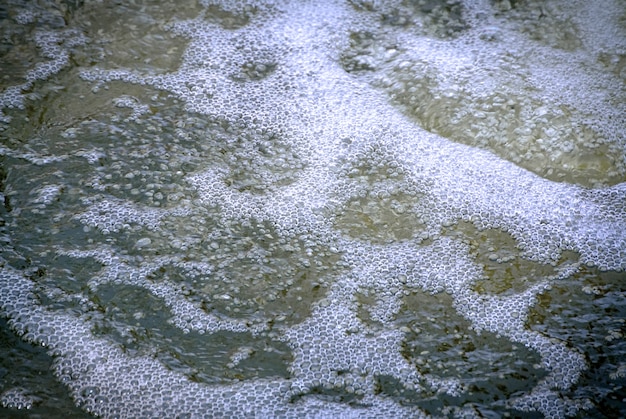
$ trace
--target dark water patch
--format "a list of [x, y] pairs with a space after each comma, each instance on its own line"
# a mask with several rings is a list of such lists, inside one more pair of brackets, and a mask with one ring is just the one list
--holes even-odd
[[[51, 370], [53, 358], [47, 354], [44, 348], [26, 343], [13, 334], [4, 318], [0, 316], [0, 398], [4, 401], [0, 405], [0, 417], [32, 419], [37, 418], [88, 418], [92, 417], [76, 407], [67, 393], [67, 389], [56, 380]], [[18, 400], [17, 397], [10, 398], [10, 391], [26, 396], [23, 400], [30, 401], [32, 407], [19, 409], [7, 407], [11, 400]]]
[[524, 257], [523, 252], [518, 243], [508, 232], [493, 228], [485, 229], [480, 229], [471, 223], [462, 221], [444, 230], [444, 234], [460, 238], [468, 243], [470, 247], [470, 254], [483, 268], [483, 276], [472, 286], [475, 291], [482, 294], [501, 295], [505, 296], [521, 293], [540, 281], [558, 276], [558, 268], [562, 268], [578, 262], [578, 253], [564, 250], [557, 261], [534, 261]]
[[208, 383], [221, 383], [249, 379], [276, 377], [288, 378], [287, 366], [291, 360], [291, 352], [285, 344], [265, 337], [254, 337], [246, 333], [235, 333], [222, 331], [210, 334], [202, 334], [194, 332], [185, 333], [171, 323], [172, 313], [163, 301], [141, 288], [129, 286], [100, 286], [94, 297], [100, 308], [100, 313], [93, 313], [94, 334], [114, 339], [127, 353], [155, 357], [172, 370], [184, 374], [194, 381]]
[[352, 199], [346, 203], [345, 207], [336, 218], [336, 226], [353, 238], [366, 240], [376, 243], [386, 243], [411, 239], [425, 228], [425, 222], [412, 210], [416, 198], [402, 193], [393, 193], [378, 197], [371, 197]]
[[404, 306], [396, 322], [407, 330], [402, 351], [403, 356], [413, 363], [421, 374], [439, 379], [457, 379], [463, 390], [459, 395], [449, 395], [437, 393], [436, 389], [429, 390], [427, 394], [409, 396], [401, 394], [394, 386], [387, 386], [390, 395], [398, 398], [400, 402], [414, 404], [431, 414], [442, 414], [447, 412], [446, 406], [471, 406], [489, 417], [488, 412], [495, 412], [499, 415], [508, 414], [512, 412], [504, 401], [531, 390], [541, 378], [546, 377], [546, 372], [538, 366], [541, 360], [538, 354], [528, 349], [521, 344], [513, 343], [505, 338], [496, 336], [490, 333], [477, 333], [471, 328], [471, 324], [457, 313], [453, 306], [452, 298], [445, 294], [432, 295], [421, 293], [415, 293], [404, 298]]
[[456, 0], [449, 1], [435, 0], [412, 0], [403, 2], [399, 6], [386, 11], [381, 17], [381, 21], [384, 25], [388, 25], [394, 27], [402, 27], [422, 32], [424, 34], [443, 39], [455, 39], [470, 27], [465, 17], [467, 13], [466, 8], [462, 1]]
[[248, 7], [246, 11], [235, 11], [227, 10], [217, 5], [211, 5], [206, 8], [205, 20], [217, 23], [225, 29], [234, 30], [240, 29], [248, 24], [251, 18], [252, 18], [258, 13], [258, 9], [256, 6]]
[[539, 303], [531, 309], [528, 322], [530, 328], [543, 334], [564, 341], [585, 355], [589, 368], [584, 371], [575, 388], [564, 394], [576, 400], [586, 400], [591, 402], [593, 406], [592, 410], [580, 412], [578, 417], [610, 418], [626, 416], [626, 336], [626, 272], [600, 272], [596, 269], [584, 267], [581, 272], [566, 280], [555, 282], [551, 290], [539, 296]]
[[338, 196], [337, 198], [345, 202], [335, 215], [335, 226], [350, 237], [379, 244], [412, 239], [425, 230], [429, 218], [427, 209], [420, 207], [426, 200], [424, 192], [415, 184], [406, 181], [404, 170], [396, 163], [397, 156], [383, 145], [374, 144], [359, 152], [355, 161], [345, 162], [342, 172], [351, 182], [355, 189], [349, 196]]
[[[314, 386], [309, 391], [306, 396], [332, 403], [345, 403], [353, 407], [359, 407], [366, 408], [367, 404], [361, 403], [362, 395], [355, 394], [353, 391], [349, 391], [343, 386], [332, 387]], [[296, 396], [291, 398], [291, 402], [296, 402], [304, 396]]]
[[215, 268], [211, 274], [199, 279], [200, 288], [196, 288], [196, 292], [206, 298], [206, 308], [234, 317], [261, 316], [279, 323], [296, 324], [307, 318], [310, 314], [312, 303], [323, 298], [330, 283], [342, 270], [339, 264], [340, 255], [331, 251], [328, 247], [306, 236], [276, 240], [279, 236], [272, 223], [257, 221], [249, 225], [232, 224], [226, 229], [216, 233], [212, 239], [206, 243], [206, 254]]
[[143, 73], [157, 74], [175, 71], [180, 65], [187, 43], [186, 39], [175, 36], [164, 28], [166, 23], [172, 20], [194, 18], [200, 10], [197, 0], [172, 3], [156, 1], [122, 2], [90, 2], [75, 14], [74, 25], [80, 28], [86, 35], [95, 40], [100, 52], [100, 57], [96, 58], [99, 65], [106, 68], [132, 68]]

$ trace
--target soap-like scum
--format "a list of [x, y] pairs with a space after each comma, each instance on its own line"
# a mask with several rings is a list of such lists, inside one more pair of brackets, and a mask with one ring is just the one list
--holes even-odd
[[[133, 90], [112, 98], [110, 123], [98, 118], [66, 129], [67, 148], [34, 150], [12, 143], [1, 149], [4, 155], [42, 168], [24, 183], [33, 185], [27, 197], [4, 190], [14, 207], [52, 216], [38, 227], [59, 235], [78, 226], [85, 235], [51, 246], [43, 239], [36, 247], [42, 264], [50, 257], [95, 264], [82, 289], [72, 289], [60, 279], [58, 289], [4, 262], [0, 303], [15, 331], [29, 341], [46, 346], [55, 356], [55, 372], [83, 409], [105, 417], [172, 416], [212, 417], [417, 416], [425, 413], [414, 401], [437, 394], [461, 397], [469, 392], [462, 378], [439, 371], [424, 372], [403, 347], [412, 331], [396, 322], [402, 311], [421, 311], [406, 304], [406, 297], [418, 293], [450, 296], [452, 306], [473, 331], [499, 335], [534, 352], [545, 375], [508, 403], [510, 407], [560, 418], [588, 407], [588, 399], [566, 397], [587, 367], [584, 354], [527, 327], [529, 311], [549, 288], [585, 265], [622, 272], [626, 267], [624, 145], [619, 57], [624, 44], [615, 43], [615, 23], [608, 17], [599, 28], [592, 5], [576, 4], [573, 13], [557, 1], [548, 7], [463, 2], [404, 4], [353, 1], [317, 4], [204, 2], [196, 18], [170, 21], [167, 30], [188, 41], [177, 70], [146, 73], [132, 69], [80, 68], [80, 80], [99, 96], [117, 81]], [[131, 317], [139, 322], [153, 314], [128, 306], [128, 312], [96, 314], [124, 302], [108, 296], [108, 286], [144, 291], [130, 294], [161, 303], [173, 329], [218, 338], [220, 333], [247, 334], [257, 348], [233, 347], [227, 365], [244, 364], [243, 349], [253, 357], [263, 341], [268, 353], [289, 349], [286, 371], [268, 376], [248, 372], [212, 381], [194, 368], [179, 368], [133, 341]], [[69, 51], [87, 42], [70, 31], [33, 36], [45, 59], [26, 73], [26, 84], [3, 91], [2, 104], [7, 109], [23, 107], [24, 94], [35, 80], [47, 80], [67, 66]], [[519, 259], [540, 273], [525, 281], [515, 277], [517, 292], [479, 292], [489, 261], [505, 265]], [[537, 13], [581, 28], [580, 40], [550, 30], [550, 23], [540, 24], [531, 38], [519, 22]], [[63, 164], [92, 165], [84, 180], [67, 180]], [[505, 237], [484, 252], [475, 239], [486, 230]], [[381, 390], [385, 377], [395, 380], [402, 395], [393, 397]], [[152, 115], [149, 101], [160, 107], [166, 99], [176, 115]], [[107, 138], [86, 150], [80, 136], [94, 133]], [[28, 24], [45, 13], [18, 14], [17, 24]], [[69, 313], [39, 302], [44, 297], [61, 301]], [[607, 65], [604, 72], [590, 64], [589, 53]], [[5, 400], [27, 397], [16, 389], [3, 395]], [[128, 329], [104, 332], [116, 322], [128, 323]], [[551, 60], [547, 66], [528, 54], [531, 50]], [[567, 65], [571, 75], [568, 81], [554, 75]], [[604, 187], [590, 190], [554, 179]], [[471, 407], [458, 405], [454, 414], [471, 415]], [[6, 214], [14, 226], [20, 226], [19, 214]], [[173, 136], [158, 125], [175, 125]], [[619, 10], [619, 5], [607, 1], [605, 10]], [[136, 134], [131, 129], [133, 122], [146, 128]], [[487, 68], [494, 61], [504, 72]], [[544, 172], [545, 160], [555, 167]]]

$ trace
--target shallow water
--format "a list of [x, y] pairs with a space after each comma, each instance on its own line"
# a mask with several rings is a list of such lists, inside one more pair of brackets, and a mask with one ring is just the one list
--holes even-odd
[[200, 1], [171, 4], [157, 1], [107, 2], [69, 0], [62, 2], [13, 2], [1, 7], [0, 93], [1, 293], [0, 415], [15, 417], [291, 417], [419, 417], [423, 415], [462, 417], [625, 417], [626, 353], [626, 145], [624, 133], [624, 6], [620, 3], [471, 1], [275, 3]]

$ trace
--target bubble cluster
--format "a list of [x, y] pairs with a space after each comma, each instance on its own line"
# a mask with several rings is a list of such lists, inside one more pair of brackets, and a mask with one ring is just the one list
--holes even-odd
[[[127, 20], [138, 14], [149, 45], [159, 37], [181, 57], [152, 66], [132, 42], [108, 38], [105, 50], [125, 65], [111, 65], [91, 50], [93, 42], [65, 27], [33, 38], [47, 60], [24, 72], [28, 87], [9, 86], [2, 94], [4, 108], [24, 106], [21, 91], [56, 75], [79, 86], [66, 97], [89, 101], [97, 111], [75, 110], [63, 125], [37, 131], [27, 146], [12, 140], [0, 153], [16, 165], [2, 180], [8, 235], [7, 250], [1, 254], [0, 308], [15, 332], [27, 341], [44, 346], [55, 357], [54, 371], [80, 408], [101, 417], [319, 417], [415, 417], [453, 414], [464, 417], [536, 411], [547, 417], [573, 416], [594, 405], [575, 391], [590, 364], [585, 350], [532, 325], [555, 285], [590, 268], [622, 274], [626, 269], [626, 164], [619, 88], [624, 82], [590, 50], [588, 38], [601, 39], [603, 53], [621, 55], [621, 48], [586, 23], [592, 9], [576, 2], [580, 17], [559, 2], [544, 8], [537, 2], [365, 1], [310, 3], [204, 1], [190, 12], [162, 20], [163, 9], [148, 5], [139, 13], [129, 6]], [[74, 49], [97, 61], [61, 75]], [[1, 399], [14, 405], [22, 393], [16, 391]], [[581, 286], [580, 292], [590, 296], [602, 289]], [[476, 386], [507, 388], [494, 395]], [[571, 65], [571, 81], [556, 73]], [[103, 5], [89, 4], [92, 15], [106, 10]], [[17, 23], [25, 25], [37, 17], [22, 16]], [[607, 9], [621, 10], [616, 2], [608, 2]], [[482, 350], [497, 357], [485, 361]], [[564, 30], [570, 23], [583, 31]]]
[[37, 399], [32, 396], [33, 395], [29, 395], [27, 390], [23, 388], [14, 388], [3, 392], [0, 396], [0, 402], [4, 408], [5, 407], [21, 410], [19, 409], [28, 409], [32, 408]]
[[156, 209], [148, 210], [138, 209], [124, 202], [108, 201], [100, 201], [90, 206], [88, 210], [76, 217], [87, 227], [94, 227], [98, 229], [104, 234], [108, 234], [112, 232], [118, 232], [125, 228], [130, 228], [132, 223], [153, 230], [159, 226], [162, 217], [166, 215], [164, 212]]
[[[597, 48], [624, 51], [604, 38], [593, 46], [584, 44], [575, 28], [585, 27], [586, 42], [599, 34], [598, 27], [579, 20], [580, 13], [556, 1], [548, 5], [538, 2], [511, 3], [499, 2], [483, 10], [465, 3], [423, 2], [409, 6], [391, 3], [374, 6], [369, 27], [351, 33], [351, 44], [343, 55], [343, 66], [350, 73], [382, 89], [404, 113], [416, 119], [424, 128], [457, 142], [492, 150], [500, 156], [549, 179], [589, 185], [615, 184], [623, 181], [626, 167], [623, 155], [624, 141], [623, 126], [616, 122], [624, 112], [622, 90], [623, 78], [611, 76], [596, 59]], [[445, 25], [435, 24], [429, 17], [442, 10], [463, 18], [468, 22], [459, 33], [453, 31], [439, 39]], [[386, 31], [384, 16], [407, 16], [400, 18], [407, 30]], [[601, 23], [617, 39], [625, 40], [612, 17]], [[594, 21], [604, 11], [588, 11]], [[420, 29], [431, 36], [414, 37], [415, 31]], [[593, 52], [591, 58], [580, 53], [585, 49]], [[568, 64], [574, 61], [583, 64], [574, 69]], [[382, 13], [383, 19], [377, 20], [377, 13]]]
[[[20, 78], [22, 83], [6, 86], [0, 93], [0, 121], [3, 125], [9, 123], [12, 119], [11, 115], [7, 115], [4, 110], [11, 109], [24, 110], [36, 82], [49, 79], [58, 73], [69, 65], [71, 51], [86, 44], [87, 40], [83, 33], [77, 30], [66, 28], [58, 8], [45, 3], [36, 6], [20, 4], [22, 2], [16, 2], [17, 12], [12, 18], [19, 27], [3, 26], [3, 35], [7, 38], [17, 35], [27, 37], [31, 47], [35, 49], [39, 56], [38, 62], [26, 70]], [[21, 65], [18, 52], [15, 57], [11, 56], [12, 51], [9, 51], [5, 70], [10, 74], [15, 72], [14, 65]]]
[[47, 185], [36, 191], [37, 195], [34, 202], [45, 206], [49, 205], [57, 199], [59, 195], [62, 191], [62, 187], [58, 185]]

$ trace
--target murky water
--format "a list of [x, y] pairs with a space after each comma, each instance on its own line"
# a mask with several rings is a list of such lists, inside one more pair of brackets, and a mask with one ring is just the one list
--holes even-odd
[[145, 1], [111, 2], [65, 0], [0, 4], [0, 191], [1, 195], [0, 348], [0, 415], [11, 417], [374, 417], [617, 417], [626, 415], [626, 273], [626, 183], [624, 7], [619, 1], [587, 2], [486, 1], [293, 2]]

